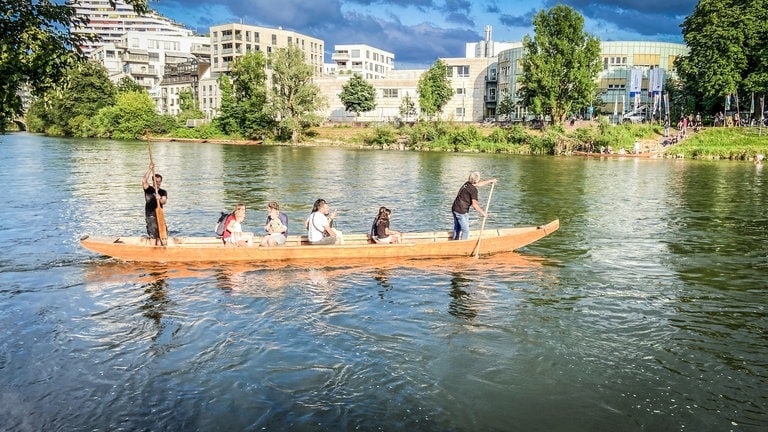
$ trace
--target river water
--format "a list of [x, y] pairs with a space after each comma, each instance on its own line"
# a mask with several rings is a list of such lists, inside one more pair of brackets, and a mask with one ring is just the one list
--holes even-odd
[[[338, 213], [341, 230], [365, 233], [380, 204], [393, 208], [393, 228], [408, 232], [452, 228], [450, 205], [458, 188], [473, 169], [499, 179], [492, 196], [487, 227], [537, 225], [559, 217], [562, 229], [517, 253], [480, 258], [394, 262], [362, 267], [353, 263], [179, 266], [122, 263], [85, 251], [77, 241], [86, 234], [141, 235], [144, 231], [141, 179], [148, 165], [147, 143], [47, 138], [29, 134], [0, 135], [0, 182], [6, 188], [0, 233], [0, 431], [232, 431], [239, 430], [334, 431], [762, 431], [768, 429], [768, 219], [768, 171], [746, 162], [577, 158], [169, 143], [153, 142], [152, 153], [169, 195], [166, 217], [171, 235], [211, 235], [218, 214], [242, 200], [251, 206], [245, 225], [256, 231], [264, 220], [266, 201], [279, 200], [297, 234], [315, 198], [324, 197]], [[490, 188], [483, 187], [479, 199], [485, 206]], [[479, 229], [480, 217], [472, 213], [472, 229]]]

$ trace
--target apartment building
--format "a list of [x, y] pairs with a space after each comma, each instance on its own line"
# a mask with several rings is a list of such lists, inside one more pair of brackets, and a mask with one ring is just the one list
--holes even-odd
[[[419, 109], [418, 82], [425, 70], [392, 70], [383, 78], [367, 80], [374, 88], [376, 93], [375, 100], [376, 108], [369, 112], [361, 113], [357, 119], [353, 113], [346, 111], [339, 97], [345, 85], [351, 77], [347, 75], [316, 77], [315, 82], [327, 98], [329, 106], [323, 114], [329, 121], [344, 122], [354, 121], [371, 122], [380, 122], [411, 121], [417, 118], [404, 118], [400, 113], [400, 109], [406, 97], [415, 103], [418, 118]], [[441, 119], [460, 122], [481, 122], [484, 114], [484, 97], [489, 59], [483, 58], [443, 58], [446, 64], [448, 79], [453, 90], [453, 96], [444, 107]]]
[[280, 27], [276, 28], [269, 28], [233, 23], [210, 27], [211, 59], [213, 73], [227, 73], [229, 69], [229, 63], [250, 52], [262, 52], [267, 56], [276, 49], [283, 48], [294, 45], [300, 48], [305, 54], [305, 61], [314, 68], [316, 74], [323, 73], [324, 57], [324, 40], [316, 38], [292, 31], [284, 30]]
[[[123, 34], [117, 42], [105, 44], [91, 51], [90, 58], [105, 66], [112, 81], [116, 83], [126, 76], [146, 88], [161, 114], [178, 114], [178, 92], [183, 90], [179, 87], [183, 83], [177, 74], [179, 70], [188, 71], [191, 65], [203, 70], [196, 70], [194, 75], [203, 77], [207, 74], [210, 61], [210, 41], [208, 37], [198, 36], [190, 36], [184, 33], [128, 31]], [[173, 88], [163, 90], [164, 77], [168, 71], [173, 71]], [[197, 96], [196, 79], [188, 82], [190, 91]]]
[[145, 16], [140, 16], [134, 12], [132, 6], [128, 5], [122, 0], [114, 0], [115, 6], [111, 5], [109, 0], [80, 0], [72, 4], [79, 15], [88, 17], [90, 21], [86, 26], [73, 26], [71, 30], [73, 34], [96, 35], [101, 39], [81, 46], [84, 53], [89, 54], [100, 46], [110, 44], [119, 44], [123, 35], [129, 31], [133, 31], [153, 33], [160, 33], [183, 34], [191, 37], [195, 32], [186, 28], [181, 24], [153, 12]]
[[358, 74], [367, 80], [384, 78], [391, 71], [395, 68], [394, 54], [365, 44], [345, 44], [341, 45], [335, 45], [332, 57], [335, 67], [330, 67], [326, 68], [326, 73], [332, 70], [334, 74], [344, 74], [351, 75]]
[[324, 67], [324, 40], [316, 38], [292, 31], [276, 28], [270, 28], [234, 23], [215, 26], [210, 27], [211, 63], [210, 75], [200, 80], [200, 109], [209, 120], [217, 116], [220, 109], [221, 96], [217, 80], [221, 74], [228, 74], [230, 70], [230, 63], [250, 52], [262, 52], [267, 56], [277, 49], [293, 46], [299, 47], [305, 53], [305, 62], [313, 67], [315, 74], [319, 75], [323, 73]]

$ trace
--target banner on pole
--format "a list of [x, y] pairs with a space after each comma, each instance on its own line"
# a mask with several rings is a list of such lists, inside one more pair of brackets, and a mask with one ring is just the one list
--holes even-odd
[[632, 68], [630, 72], [630, 97], [634, 97], [637, 95], [639, 95], [642, 89], [642, 69], [638, 68]]

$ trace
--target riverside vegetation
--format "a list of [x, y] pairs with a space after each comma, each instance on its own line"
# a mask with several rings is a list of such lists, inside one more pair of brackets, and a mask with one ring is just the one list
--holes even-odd
[[[530, 129], [521, 125], [482, 127], [444, 122], [421, 122], [400, 127], [385, 124], [356, 127], [349, 125], [326, 126], [313, 128], [307, 135], [305, 143], [373, 147], [387, 149], [523, 154], [560, 155], [586, 150], [588, 143], [592, 143], [594, 149], [611, 146], [616, 151], [623, 147], [631, 151], [636, 140], [641, 141], [643, 149], [665, 157], [676, 157], [715, 160], [719, 159], [752, 160], [755, 154], [768, 154], [768, 129], [750, 128], [721, 128], [709, 127], [688, 136], [677, 144], [664, 146], [663, 126], [655, 124], [629, 124], [611, 125], [604, 117], [596, 121], [582, 121], [576, 127], [550, 126], [544, 129]], [[676, 134], [676, 130], [671, 130], [670, 135]]]

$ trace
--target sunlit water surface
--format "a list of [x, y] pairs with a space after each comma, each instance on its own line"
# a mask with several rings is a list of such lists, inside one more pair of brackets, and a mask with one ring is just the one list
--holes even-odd
[[[326, 198], [338, 213], [341, 230], [365, 233], [380, 204], [393, 208], [393, 227], [406, 232], [451, 228], [450, 203], [470, 171], [499, 178], [490, 205], [489, 227], [536, 225], [560, 217], [560, 231], [516, 253], [482, 258], [407, 262], [282, 264], [275, 267], [235, 264], [174, 266], [117, 262], [82, 249], [77, 240], [86, 234], [141, 235], [144, 230], [141, 180], [148, 163], [147, 143], [53, 139], [19, 133], [0, 137], [0, 182], [6, 189], [0, 230], [0, 429], [10, 431], [378, 430], [451, 431], [762, 431], [768, 428], [768, 357], [766, 171], [748, 163], [618, 159], [591, 159], [470, 154], [154, 143], [152, 153], [170, 196], [166, 214], [171, 235], [210, 235], [219, 212], [244, 200], [250, 207], [246, 224], [257, 232], [268, 200], [279, 200], [290, 219], [290, 229], [297, 234], [316, 197]], [[480, 200], [486, 206], [488, 187], [481, 189]], [[473, 212], [473, 230], [481, 220]]]

